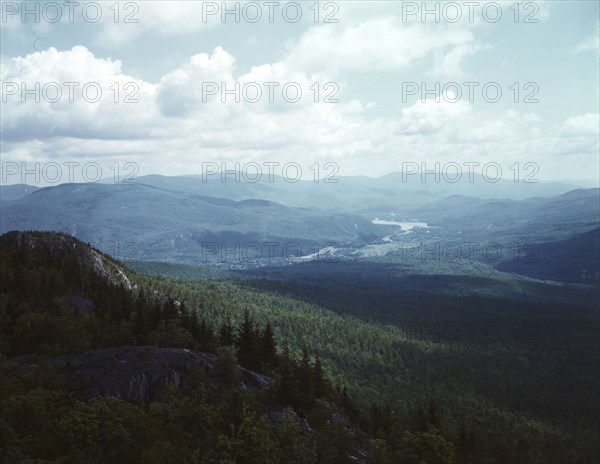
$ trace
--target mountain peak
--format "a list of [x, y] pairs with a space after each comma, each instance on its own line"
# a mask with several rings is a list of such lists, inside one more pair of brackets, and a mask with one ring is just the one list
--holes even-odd
[[45, 250], [52, 254], [73, 257], [82, 265], [89, 268], [107, 281], [115, 285], [123, 285], [129, 289], [135, 286], [131, 279], [125, 274], [118, 262], [87, 244], [70, 235], [60, 232], [20, 231], [10, 231], [0, 236], [0, 245], [24, 246], [32, 249], [36, 248]]

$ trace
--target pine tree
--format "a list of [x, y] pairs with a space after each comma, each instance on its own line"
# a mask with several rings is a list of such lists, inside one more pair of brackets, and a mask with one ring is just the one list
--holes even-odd
[[168, 297], [162, 307], [162, 320], [166, 322], [177, 318], [177, 307], [172, 297]]
[[260, 362], [260, 354], [258, 348], [258, 335], [254, 325], [254, 322], [248, 310], [246, 310], [244, 314], [244, 319], [237, 332], [235, 343], [238, 348], [238, 358], [241, 365], [249, 369], [257, 369]]
[[200, 345], [200, 349], [204, 351], [213, 352], [215, 351], [215, 337], [214, 333], [212, 329], [206, 321], [203, 319], [197, 322], [197, 339]]
[[184, 328], [188, 328], [190, 325], [190, 319], [191, 315], [184, 301], [181, 301], [179, 305], [179, 319], [180, 317], [181, 324]]
[[315, 396], [314, 396], [313, 373], [309, 354], [305, 342], [302, 348], [302, 356], [299, 364], [296, 370], [296, 376], [299, 382], [298, 401], [298, 406], [302, 411], [306, 412], [311, 409], [314, 404]]
[[198, 317], [196, 309], [192, 309], [189, 316], [188, 323], [188, 329], [192, 335], [196, 340], [201, 341], [202, 336], [201, 331], [202, 327]]
[[327, 381], [323, 370], [321, 361], [318, 353], [315, 357], [314, 364], [312, 370], [312, 379], [314, 391], [315, 398], [323, 398], [328, 394], [330, 387]]
[[278, 402], [282, 405], [287, 405], [294, 406], [297, 404], [298, 390], [298, 386], [295, 375], [295, 363], [290, 355], [288, 346], [284, 344], [278, 371], [280, 376], [276, 396]]
[[219, 332], [219, 344], [222, 346], [234, 346], [234, 329], [232, 324], [229, 319], [221, 325]]
[[277, 347], [271, 324], [267, 323], [261, 337], [260, 343], [261, 353], [261, 359], [262, 363], [269, 367], [274, 367], [276, 363], [277, 359]]
[[134, 322], [134, 332], [137, 338], [138, 338], [144, 333], [148, 315], [147, 312], [147, 305], [148, 305], [145, 292], [142, 288], [137, 296], [134, 306], [134, 311], [135, 315]]
[[150, 307], [148, 316], [148, 320], [147, 329], [148, 333], [156, 329], [158, 326], [161, 320], [162, 311], [162, 307], [157, 297], [155, 297], [154, 301]]

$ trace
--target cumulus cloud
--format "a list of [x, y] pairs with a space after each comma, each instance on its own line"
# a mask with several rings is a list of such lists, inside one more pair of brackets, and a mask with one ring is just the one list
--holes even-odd
[[[2, 68], [15, 77], [2, 82], [3, 117], [1, 124], [4, 140], [16, 140], [63, 137], [113, 139], [123, 139], [143, 137], [153, 130], [152, 122], [156, 113], [154, 102], [155, 85], [125, 74], [121, 70], [122, 62], [109, 58], [96, 58], [86, 47], [76, 46], [70, 50], [60, 51], [53, 48], [21, 57], [2, 60]], [[133, 104], [136, 108], [136, 118], [126, 117], [130, 110]]]
[[467, 29], [449, 25], [436, 28], [436, 34], [432, 33], [433, 27], [423, 23], [403, 24], [398, 17], [393, 17], [371, 19], [354, 24], [335, 27], [331, 25], [323, 25], [311, 28], [298, 41], [290, 41], [287, 45], [287, 56], [284, 63], [290, 67], [296, 67], [311, 73], [326, 73], [335, 76], [344, 71], [352, 70], [369, 71], [400, 69], [405, 68], [438, 52], [448, 51], [454, 47], [465, 46], [474, 42], [474, 35]]
[[[115, 48], [139, 38], [144, 33], [148, 33], [175, 36], [181, 36], [191, 34], [206, 29], [217, 27], [222, 24], [220, 14], [208, 14], [214, 9], [213, 5], [217, 4], [220, 9], [221, 2], [189, 1], [146, 1], [144, 2], [130, 2], [126, 4], [118, 4], [122, 11], [119, 12], [118, 20], [115, 20], [114, 8], [110, 13], [103, 16], [100, 30], [95, 34], [94, 43], [109, 48]], [[226, 6], [234, 2], [222, 2]]]
[[600, 113], [586, 113], [586, 114], [568, 118], [564, 121], [562, 129], [562, 134], [566, 136], [581, 136], [600, 137]]
[[434, 99], [418, 100], [411, 106], [402, 110], [402, 117], [399, 122], [400, 126], [400, 133], [405, 135], [412, 134], [423, 134], [427, 135], [439, 131], [443, 128], [448, 126], [451, 122], [463, 117], [469, 113], [472, 108], [467, 102], [463, 101], [451, 102], [455, 95], [451, 95], [449, 101], [442, 98]]
[[[354, 54], [369, 67], [402, 67], [423, 57], [405, 44], [406, 57], [389, 50], [377, 50], [374, 42], [365, 41], [363, 50], [352, 50], [363, 38], [376, 31], [419, 41], [419, 33], [408, 28], [398, 32], [393, 21], [384, 20], [363, 25], [347, 26], [343, 37], [337, 38], [319, 27], [311, 29], [277, 62], [259, 65], [242, 72], [237, 71], [235, 56], [222, 47], [192, 56], [184, 64], [166, 73], [155, 83], [125, 74], [122, 61], [108, 57], [98, 57], [82, 45], [63, 51], [52, 49], [2, 61], [3, 69], [24, 70], [14, 83], [32, 88], [36, 83], [58, 82], [96, 82], [102, 88], [102, 98], [94, 104], [77, 97], [73, 103], [64, 98], [58, 102], [20, 102], [20, 95], [8, 95], [6, 85], [2, 90], [7, 103], [2, 106], [3, 159], [9, 161], [82, 159], [136, 161], [143, 173], [188, 174], [200, 171], [202, 161], [256, 161], [299, 162], [307, 167], [314, 161], [339, 163], [342, 174], [380, 174], [399, 169], [401, 161], [519, 160], [540, 161], [570, 153], [585, 160], [597, 155], [598, 114], [587, 114], [566, 119], [560, 128], [546, 131], [540, 116], [532, 112], [506, 111], [489, 115], [481, 114], [465, 99], [451, 103], [453, 97], [413, 102], [394, 113], [378, 114], [371, 102], [354, 99], [332, 103], [314, 102], [310, 86], [316, 76], [333, 80], [341, 71], [365, 66], [350, 59]], [[204, 101], [203, 86], [207, 81], [225, 85], [230, 89], [237, 83], [296, 82], [305, 91], [304, 98], [294, 104], [281, 99], [281, 84], [276, 90], [276, 102], [269, 102], [266, 93], [259, 102], [236, 101], [230, 95], [224, 104], [219, 93]], [[473, 43], [469, 31], [461, 33], [449, 32], [446, 38], [429, 38], [423, 47], [448, 52], [454, 47]], [[328, 65], [323, 60], [332, 47], [311, 57], [309, 52], [321, 39], [338, 43], [347, 39], [352, 44]], [[137, 103], [125, 104], [126, 84], [134, 84]], [[390, 52], [389, 63], [377, 64]], [[115, 103], [115, 84], [119, 90], [119, 102]]]
[[203, 109], [203, 104], [208, 102], [208, 98], [203, 99], [203, 85], [206, 90], [206, 83], [210, 82], [219, 84], [226, 83], [231, 84], [234, 80], [233, 73], [235, 62], [235, 58], [221, 47], [217, 47], [211, 55], [203, 53], [192, 56], [186, 64], [162, 77], [160, 83], [157, 97], [158, 105], [163, 115], [168, 116], [183, 116], [194, 110]]

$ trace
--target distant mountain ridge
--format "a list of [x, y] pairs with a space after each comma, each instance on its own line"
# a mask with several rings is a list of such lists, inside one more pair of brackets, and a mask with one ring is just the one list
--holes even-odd
[[262, 199], [274, 201], [288, 206], [317, 207], [359, 212], [377, 208], [383, 211], [400, 207], [416, 207], [455, 194], [488, 198], [500, 198], [523, 199], [536, 196], [549, 196], [561, 194], [578, 188], [578, 185], [557, 182], [541, 183], [528, 183], [502, 179], [496, 183], [488, 182], [480, 175], [470, 179], [468, 173], [463, 173], [458, 183], [447, 182], [439, 175], [441, 181], [436, 181], [434, 175], [428, 175], [425, 183], [420, 173], [411, 176], [398, 171], [376, 178], [361, 176], [337, 176], [325, 179], [291, 181], [279, 176], [264, 175], [255, 182], [249, 182], [241, 175], [228, 175], [223, 178], [218, 174], [207, 175], [173, 176], [149, 175], [136, 178], [137, 182], [183, 192], [218, 196], [237, 200], [248, 199]]
[[13, 185], [4, 185], [0, 186], [0, 201], [9, 201], [17, 199], [25, 196], [30, 194], [38, 189], [38, 187], [26, 184], [15, 184]]
[[538, 241], [549, 241], [567, 238], [600, 226], [600, 189], [578, 189], [553, 197], [534, 197], [523, 200], [501, 199], [485, 199], [462, 196], [453, 196], [416, 208], [414, 214], [418, 215], [419, 219], [434, 225], [444, 227], [448, 232], [494, 236], [500, 234], [521, 240]]
[[222, 182], [217, 178], [205, 182], [200, 176], [144, 176], [131, 183], [110, 184], [106, 183], [68, 184], [29, 190], [24, 186], [11, 188], [13, 200], [1, 201], [0, 232], [15, 230], [42, 230], [66, 232], [120, 259], [134, 259], [198, 264], [250, 260], [260, 257], [277, 258], [312, 255], [327, 247], [361, 246], [398, 232], [398, 226], [373, 224], [372, 220], [377, 217], [392, 222], [418, 220], [431, 225], [429, 239], [445, 242], [455, 241], [497, 242], [508, 248], [513, 243], [532, 243], [562, 240], [600, 227], [600, 189], [576, 189], [553, 196], [538, 196], [522, 199], [504, 197], [488, 198], [457, 193], [439, 197], [449, 186], [432, 185], [431, 191], [410, 189], [427, 187], [420, 183], [404, 185], [398, 183], [399, 172], [377, 179], [363, 177], [341, 178], [339, 183], [321, 184], [308, 181], [293, 184], [275, 176], [272, 183]]
[[174, 191], [143, 184], [67, 184], [39, 189], [29, 195], [3, 204], [0, 222], [0, 231], [5, 232], [11, 230], [44, 230], [65, 232], [95, 245], [104, 251], [111, 252], [111, 246], [128, 246], [136, 252], [134, 256], [115, 255], [122, 257], [148, 259], [185, 259], [200, 260], [209, 259], [215, 248], [254, 245], [262, 247], [265, 242], [278, 244], [280, 254], [283, 247], [289, 244], [290, 253], [301, 254], [315, 253], [314, 244], [357, 242], [373, 239], [386, 230], [361, 216], [347, 213], [329, 214], [317, 209], [291, 208], [266, 200], [233, 200]]

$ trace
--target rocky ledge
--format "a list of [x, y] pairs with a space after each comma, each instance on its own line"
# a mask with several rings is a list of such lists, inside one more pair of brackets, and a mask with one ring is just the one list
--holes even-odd
[[[66, 385], [74, 399], [86, 400], [99, 396], [113, 396], [133, 403], [147, 403], [153, 400], [161, 389], [170, 384], [180, 387], [186, 386], [181, 376], [191, 365], [202, 367], [209, 378], [216, 376], [216, 367], [219, 360], [218, 356], [210, 353], [198, 352], [180, 348], [161, 348], [149, 346], [127, 347], [97, 350], [82, 354], [71, 354], [58, 356], [48, 359], [48, 363], [64, 372]], [[270, 381], [268, 377], [240, 367], [241, 376], [240, 387], [243, 391], [252, 388], [263, 390], [269, 388]], [[22, 356], [11, 360], [23, 370], [35, 367], [30, 356]]]

